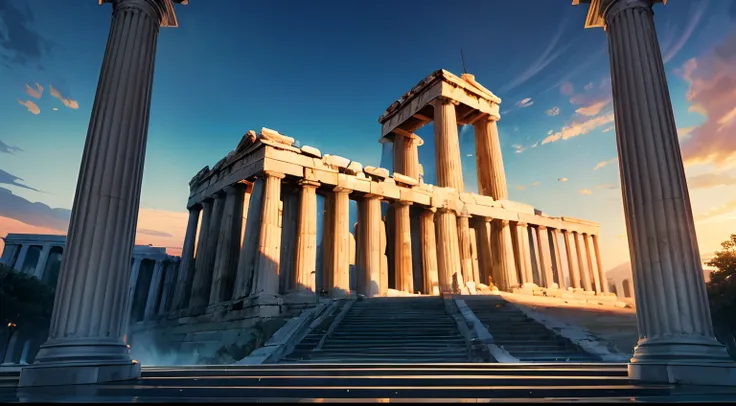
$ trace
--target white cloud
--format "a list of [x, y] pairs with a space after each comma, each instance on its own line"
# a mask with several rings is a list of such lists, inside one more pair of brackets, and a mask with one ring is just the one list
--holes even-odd
[[550, 116], [556, 116], [560, 114], [560, 108], [556, 106], [546, 110], [546, 114]]

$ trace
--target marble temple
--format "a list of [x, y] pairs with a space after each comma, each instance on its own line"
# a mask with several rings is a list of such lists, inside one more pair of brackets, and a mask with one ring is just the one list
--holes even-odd
[[[223, 311], [250, 312], [245, 318], [267, 318], [288, 310], [290, 302], [305, 300], [324, 290], [329, 297], [351, 296], [350, 267], [354, 263], [357, 293], [368, 297], [387, 295], [390, 288], [408, 294], [470, 293], [491, 285], [506, 291], [539, 285], [551, 292], [564, 286], [607, 297], [609, 288], [601, 269], [597, 224], [565, 217], [549, 217], [525, 204], [509, 201], [497, 127], [500, 99], [468, 75], [456, 76], [442, 69], [431, 74], [393, 104], [380, 118], [380, 141], [394, 143], [393, 171], [371, 167], [307, 147], [295, 147], [293, 138], [268, 129], [247, 132], [235, 149], [211, 168], [204, 168], [190, 181], [189, 222], [168, 320], [200, 320], [227, 323]], [[186, 0], [99, 0], [113, 4], [113, 16], [83, 154], [48, 337], [33, 363], [20, 372], [19, 387], [100, 383], [140, 378], [141, 365], [133, 359], [126, 339], [129, 325], [131, 262], [146, 147], [156, 47], [160, 27], [177, 27], [174, 3], [187, 4]], [[619, 163], [636, 301], [639, 341], [627, 370], [633, 381], [718, 385], [736, 384], [736, 365], [714, 336], [682, 160], [663, 62], [654, 25], [652, 0], [573, 0], [573, 4], [589, 3], [585, 28], [605, 27], [609, 53]], [[479, 194], [466, 193], [460, 159], [457, 125], [472, 125], [475, 130]], [[415, 130], [434, 121], [437, 185], [424, 184], [417, 155], [422, 143]], [[319, 254], [316, 238], [318, 193], [324, 197], [324, 231]], [[349, 224], [350, 199], [358, 204], [358, 225]], [[92, 284], [108, 294], [86, 294], [84, 288]], [[355, 249], [351, 243], [351, 227], [355, 237]]]

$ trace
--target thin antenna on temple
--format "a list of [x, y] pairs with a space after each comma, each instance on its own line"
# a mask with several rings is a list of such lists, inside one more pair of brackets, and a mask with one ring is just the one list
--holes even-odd
[[467, 73], [464, 57], [463, 53], [462, 48], [460, 50], [462, 63], [463, 67], [463, 73]]

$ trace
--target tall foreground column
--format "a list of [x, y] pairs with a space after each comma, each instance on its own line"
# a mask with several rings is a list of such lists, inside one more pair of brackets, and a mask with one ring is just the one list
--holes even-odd
[[496, 121], [486, 116], [477, 121], [474, 125], [476, 144], [476, 161], [478, 181], [478, 189], [480, 195], [491, 196], [496, 200], [508, 199], [508, 193], [501, 149]]
[[40, 349], [33, 365], [21, 371], [19, 386], [82, 384], [137, 378], [140, 373], [140, 365], [131, 360], [130, 351], [123, 339], [127, 327], [124, 323], [130, 276], [130, 259], [132, 255], [139, 204], [147, 136], [157, 36], [161, 24], [169, 17], [166, 5], [172, 2], [161, 0], [115, 0], [113, 4], [113, 18], [83, 153], [67, 239], [52, 316], [48, 341]]
[[316, 293], [316, 273], [317, 227], [317, 209], [316, 190], [319, 185], [318, 182], [304, 180], [300, 182], [301, 189], [299, 199], [299, 209], [297, 229], [296, 256], [296, 289]]
[[197, 205], [189, 209], [189, 217], [184, 241], [179, 269], [173, 301], [172, 310], [180, 309], [187, 306], [194, 277], [194, 254], [196, 238], [197, 226], [201, 209], [201, 206]]
[[600, 10], [590, 10], [605, 18], [609, 49], [619, 165], [636, 297], [639, 341], [629, 367], [629, 376], [636, 380], [719, 385], [736, 384], [736, 369], [725, 349], [714, 336], [689, 197], [675, 123], [662, 59], [655, 30], [651, 0], [608, 0]]

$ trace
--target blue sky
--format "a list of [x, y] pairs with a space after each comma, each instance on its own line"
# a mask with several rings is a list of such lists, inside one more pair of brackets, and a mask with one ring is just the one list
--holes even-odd
[[[499, 127], [511, 199], [528, 203], [552, 215], [566, 215], [600, 222], [608, 265], [627, 261], [617, 163], [594, 168], [616, 157], [615, 130], [609, 117], [612, 112], [606, 36], [602, 29], [583, 29], [587, 7], [573, 7], [568, 0], [462, 1], [451, 3], [436, 1], [258, 1], [192, 0], [187, 7], [176, 7], [180, 28], [162, 29], [159, 39], [141, 208], [171, 212], [184, 212], [189, 180], [201, 167], [214, 164], [235, 146], [248, 129], [272, 128], [328, 153], [345, 156], [368, 165], [379, 165], [381, 156], [379, 115], [397, 98], [432, 71], [443, 68], [459, 75], [463, 70], [459, 49], [464, 53], [467, 70], [502, 99]], [[0, 5], [0, 171], [0, 186], [25, 200], [63, 209], [71, 208], [78, 169], [111, 18], [111, 6], [91, 0], [70, 0], [62, 2], [9, 0]], [[713, 130], [714, 124], [727, 115], [712, 116], [735, 98], [719, 98], [712, 87], [697, 93], [703, 81], [718, 77], [733, 78], [736, 72], [718, 62], [717, 46], [734, 42], [736, 0], [674, 1], [655, 7], [655, 20], [664, 57], [677, 124], [690, 148], [683, 147], [690, 177], [716, 176], [708, 186], [691, 190], [695, 215], [723, 207], [718, 232], [697, 228], [703, 251], [728, 236], [724, 224], [736, 232], [733, 210], [736, 199], [732, 154], [736, 146], [725, 138], [723, 127], [733, 130], [734, 119]], [[472, 129], [460, 129], [466, 189], [476, 191]], [[428, 175], [433, 172], [432, 127], [419, 130], [427, 143], [420, 150], [420, 159]], [[715, 155], [707, 150], [714, 140], [723, 144]], [[716, 86], [725, 92], [736, 84], [727, 80]], [[690, 60], [702, 62], [690, 70], [684, 69]], [[3, 145], [23, 149], [3, 152]], [[698, 148], [688, 137], [698, 137]], [[35, 102], [31, 109], [19, 103]]]

